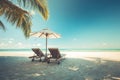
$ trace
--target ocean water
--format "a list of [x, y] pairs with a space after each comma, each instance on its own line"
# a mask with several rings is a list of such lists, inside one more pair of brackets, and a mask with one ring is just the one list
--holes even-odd
[[[120, 49], [58, 49], [62, 52], [113, 52], [111, 51], [115, 52], [113, 51], [117, 52], [120, 52]], [[33, 51], [29, 48], [25, 49], [0, 49], [0, 52], [12, 52], [25, 51], [23, 52], [27, 51], [27, 52], [31, 51]], [[41, 50], [45, 52], [45, 49], [41, 49]]]

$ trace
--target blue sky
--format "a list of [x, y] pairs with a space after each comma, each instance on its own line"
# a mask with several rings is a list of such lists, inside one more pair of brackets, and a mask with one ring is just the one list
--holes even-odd
[[[43, 19], [39, 14], [34, 12], [35, 11], [30, 11], [33, 13], [32, 22], [33, 20], [32, 28], [33, 33], [34, 31], [39, 31], [44, 28], [48, 28], [57, 33], [61, 34], [61, 38], [59, 39], [49, 39], [48, 42], [48, 47], [68, 48], [104, 48], [120, 48], [120, 35], [119, 37], [120, 31], [120, 0], [48, 0], [48, 5], [49, 11], [50, 13], [49, 18], [47, 21], [43, 20]], [[4, 17], [1, 17], [1, 18], [7, 29], [6, 32], [5, 32], [0, 29], [0, 48], [27, 48], [36, 47], [45, 48], [45, 39], [39, 38], [30, 37], [29, 39], [26, 39], [23, 34], [21, 30], [12, 25], [5, 20]]]

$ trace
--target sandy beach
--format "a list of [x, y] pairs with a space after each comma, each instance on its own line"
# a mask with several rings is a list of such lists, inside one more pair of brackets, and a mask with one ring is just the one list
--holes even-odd
[[[120, 80], [120, 0], [0, 0], [0, 80]], [[53, 53], [59, 53], [60, 50], [61, 56]], [[64, 55], [65, 59], [59, 59]], [[54, 61], [50, 59], [54, 57]], [[48, 55], [51, 53], [53, 55]]]
[[62, 61], [60, 65], [56, 64], [55, 62], [48, 64], [46, 62], [42, 62], [44, 63], [38, 61], [32, 62], [31, 61], [28, 57], [34, 54], [33, 52], [1, 52], [0, 55], [0, 79], [3, 80], [120, 80], [120, 61], [119, 56], [120, 58], [120, 52], [63, 52], [61, 53], [66, 54], [66, 56], [65, 60]]
[[[79, 58], [89, 60], [94, 60], [91, 58], [96, 58], [108, 60], [115, 61], [120, 61], [120, 52], [119, 51], [115, 51], [109, 52], [110, 51], [105, 52], [99, 51], [92, 52], [88, 52], [84, 51], [85, 52], [80, 52], [70, 51], [72, 52], [69, 51], [67, 52], [62, 52], [60, 53], [67, 55], [64, 57], [69, 58]], [[30, 51], [17, 51], [15, 52], [0, 52], [0, 56], [16, 56], [19, 57], [17, 56], [24, 57], [28, 57], [34, 55], [34, 52]], [[50, 54], [49, 52], [48, 54]]]

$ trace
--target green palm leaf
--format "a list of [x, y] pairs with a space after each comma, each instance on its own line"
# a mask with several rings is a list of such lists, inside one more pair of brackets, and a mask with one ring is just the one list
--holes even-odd
[[4, 31], [5, 29], [5, 28], [4, 24], [0, 21], [0, 26]]
[[[29, 33], [31, 32], [31, 27], [32, 23], [31, 20], [31, 16], [28, 11], [25, 10], [17, 6], [11, 2], [12, 0], [11, 1], [7, 0], [0, 0], [0, 16], [3, 15], [6, 17], [7, 21], [8, 21], [14, 25], [15, 23], [15, 25], [23, 30], [25, 37], [29, 37]], [[48, 11], [45, 0], [28, 0], [30, 1], [26, 0], [17, 0], [18, 3], [22, 5], [24, 5], [24, 7], [28, 7], [28, 6], [39, 11], [42, 15], [44, 18], [45, 19], [49, 18], [48, 17]]]
[[0, 10], [1, 12], [0, 13], [1, 15], [4, 14], [7, 20], [8, 21], [13, 24], [16, 24], [18, 28], [19, 26], [23, 31], [25, 36], [28, 37], [29, 37], [29, 34], [31, 30], [30, 26], [31, 28], [31, 21], [30, 16], [28, 12], [20, 8], [9, 1], [4, 0], [0, 6]]
[[30, 7], [38, 11], [39, 11], [40, 15], [41, 13], [45, 20], [46, 19], [48, 18], [48, 13], [49, 15], [46, 3], [46, 0], [28, 0], [30, 1], [26, 0], [17, 0], [19, 4], [20, 4], [22, 5], [22, 3], [24, 7]]

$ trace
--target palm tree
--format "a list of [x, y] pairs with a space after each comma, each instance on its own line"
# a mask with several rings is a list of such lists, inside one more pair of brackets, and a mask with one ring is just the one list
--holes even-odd
[[[6, 18], [8, 22], [12, 23], [14, 25], [15, 23], [16, 27], [17, 27], [21, 28], [23, 31], [26, 38], [29, 37], [29, 33], [31, 32], [31, 24], [32, 26], [31, 18], [32, 16], [27, 10], [31, 9], [33, 9], [37, 11], [42, 15], [45, 20], [47, 20], [48, 16], [48, 9], [46, 3], [46, 1], [44, 0], [0, 0], [0, 16], [5, 16], [5, 18]], [[4, 30], [5, 28], [3, 24], [1, 20], [0, 23], [0, 25]], [[24, 7], [22, 8], [20, 7]], [[25, 8], [24, 10], [23, 8], [24, 8]], [[28, 9], [26, 10], [25, 9]]]

